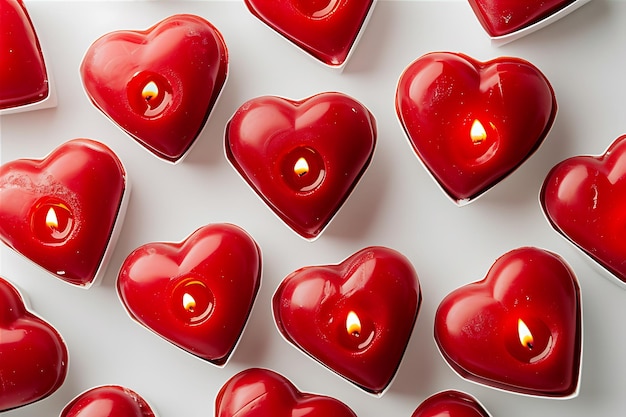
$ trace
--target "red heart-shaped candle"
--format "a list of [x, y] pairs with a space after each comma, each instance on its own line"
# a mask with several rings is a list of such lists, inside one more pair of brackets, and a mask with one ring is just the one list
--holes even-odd
[[332, 370], [368, 392], [381, 395], [391, 382], [400, 364], [417, 318], [421, 302], [421, 292], [417, 274], [409, 260], [401, 254], [391, 249], [382, 247], [368, 247], [356, 253], [337, 265], [310, 266], [299, 269], [287, 276], [280, 285], [273, 298], [274, 317], [280, 331], [289, 342]]
[[299, 235], [307, 239], [316, 239], [346, 200], [369, 165], [375, 148], [377, 130], [375, 119], [366, 107], [352, 98], [343, 94], [330, 92], [316, 95], [298, 102], [273, 96], [258, 97], [242, 105], [231, 118], [226, 129], [226, 157], [243, 178], [282, 220]]
[[490, 36], [495, 37], [512, 33], [545, 19], [573, 3], [577, 0], [468, 0], [480, 23]]
[[465, 55], [446, 52], [433, 52], [419, 58], [408, 66], [400, 77], [396, 93], [396, 112], [414, 151], [445, 192], [458, 204], [465, 204], [488, 190], [511, 173], [532, 155], [548, 134], [557, 113], [556, 97], [548, 80], [532, 63], [516, 58], [502, 57], [483, 63]]
[[146, 244], [133, 251], [126, 259], [121, 268], [117, 283], [118, 294], [131, 317], [141, 324], [175, 345], [216, 365], [225, 364], [239, 339], [251, 310], [260, 285], [261, 273], [261, 253], [256, 243], [242, 228], [229, 224], [212, 224], [200, 228], [180, 243], [158, 242]]
[[540, 197], [542, 207], [553, 228], [573, 243], [618, 279], [620, 284], [626, 285], [626, 239], [624, 235], [626, 228], [626, 134], [615, 140], [602, 156], [578, 156], [570, 158], [556, 165], [549, 173], [544, 182]]
[[496, 388], [529, 395], [549, 397], [573, 397], [577, 394], [581, 361], [582, 331], [580, 291], [576, 277], [568, 265], [557, 255], [547, 251], [531, 247], [524, 247], [509, 252], [497, 259], [484, 280], [463, 286], [449, 294], [440, 304], [435, 317], [435, 340], [445, 360], [463, 378]]
[[489, 413], [478, 402], [474, 397], [462, 392], [452, 390], [448, 390], [433, 395], [423, 401], [413, 413], [411, 417], [490, 417]]
[[68, 365], [68, 353], [67, 348], [60, 334], [48, 323], [28, 311], [20, 294], [8, 281], [0, 277], [0, 412], [6, 411], [38, 401], [54, 393], [63, 383], [66, 377]]
[[226, 80], [228, 65], [227, 48], [219, 31], [205, 19], [194, 15], [183, 14], [172, 16], [143, 31], [116, 31], [102, 36], [91, 45], [82, 62], [80, 70], [85, 90], [95, 106], [152, 153], [168, 162], [177, 162], [185, 155], [200, 134]]
[[10, 247], [66, 282], [88, 288], [102, 276], [123, 217], [128, 195], [126, 173], [120, 161], [112, 150], [103, 144], [89, 139], [76, 139], [64, 143], [43, 159], [19, 159], [0, 166], [0, 239]]
[[274, 30], [312, 56], [329, 66], [338, 67], [345, 63], [375, 4], [375, 0], [244, 0], [251, 13]]
[[40, 45], [34, 27], [22, 0], [1, 0], [0, 17], [1, 24], [0, 29], [0, 82], [0, 110], [22, 106], [42, 101], [49, 96], [49, 87], [46, 67]]
[[137, 393], [125, 387], [114, 385], [106, 385], [93, 388], [81, 394], [70, 402], [62, 411], [60, 417], [156, 417], [149, 404]]
[[297, 416], [306, 417], [356, 417], [356, 415], [348, 406], [336, 399], [326, 396], [300, 392], [287, 378], [273, 371], [256, 368], [251, 368], [238, 373], [227, 381], [218, 393], [215, 402], [215, 417], [263, 417], [267, 416], [280, 417], [293, 417]]

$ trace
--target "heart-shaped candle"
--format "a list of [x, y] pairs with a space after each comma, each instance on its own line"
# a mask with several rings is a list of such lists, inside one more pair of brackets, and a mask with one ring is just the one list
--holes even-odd
[[562, 17], [588, 2], [590, 0], [526, 0], [522, 1], [516, 0], [468, 0], [470, 5], [484, 29], [494, 39], [505, 38], [509, 35], [525, 30], [530, 33], [531, 29], [537, 29]]
[[575, 397], [578, 391], [582, 342], [581, 299], [578, 283], [573, 271], [558, 255], [538, 248], [524, 247], [509, 252], [499, 258], [490, 269], [485, 279], [459, 288], [444, 298], [435, 314], [435, 340], [445, 360], [460, 376], [472, 381], [496, 388], [529, 395], [548, 397]]
[[218, 393], [215, 402], [215, 417], [263, 417], [267, 416], [280, 417], [293, 417], [297, 416], [316, 417], [356, 417], [355, 413], [346, 405], [338, 400], [327, 396], [301, 392], [285, 377], [273, 371], [256, 368], [251, 368], [238, 373], [227, 381]]
[[448, 390], [433, 395], [423, 401], [413, 413], [411, 417], [490, 417], [489, 414], [475, 398], [463, 392]]
[[626, 287], [626, 239], [624, 233], [626, 229], [626, 134], [615, 140], [602, 156], [578, 156], [570, 158], [558, 164], [549, 172], [542, 187], [540, 199], [543, 210], [554, 229], [569, 240], [618, 279], [618, 283]]
[[59, 389], [65, 380], [68, 368], [68, 353], [67, 348], [61, 336], [51, 325], [27, 310], [24, 300], [16, 288], [3, 278], [0, 278], [0, 412], [23, 406], [40, 400], [47, 397]]
[[251, 13], [274, 30], [312, 56], [327, 65], [334, 67], [341, 67], [347, 60], [374, 7], [375, 0], [244, 0]]
[[287, 276], [280, 285], [273, 298], [274, 317], [280, 331], [289, 342], [332, 370], [368, 392], [381, 395], [391, 382], [400, 364], [417, 318], [421, 302], [421, 292], [417, 274], [409, 260], [401, 254], [391, 249], [382, 247], [368, 247], [354, 254], [339, 264], [303, 267]]
[[272, 96], [266, 96], [253, 99], [241, 106], [232, 117], [226, 128], [226, 157], [243, 178], [282, 220], [297, 233], [307, 239], [316, 239], [349, 196], [371, 161], [376, 143], [376, 123], [373, 116], [366, 107], [352, 98], [340, 93], [322, 93], [300, 101], [294, 101]]
[[396, 112], [414, 151], [445, 192], [458, 204], [464, 204], [484, 193], [514, 171], [535, 152], [549, 132], [557, 112], [556, 98], [548, 79], [531, 63], [517, 58], [501, 57], [484, 63], [461, 54], [434, 51], [419, 58], [408, 66], [400, 77], [396, 93]]
[[[56, 104], [51, 95], [51, 87], [46, 66], [38, 38], [26, 8], [22, 0], [2, 0], [0, 11], [0, 46], [0, 112], [5, 113], [12, 111], [49, 107]], [[50, 102], [45, 106], [35, 106], [36, 102], [41, 104], [45, 101]]]
[[120, 298], [132, 318], [168, 341], [194, 355], [220, 366], [225, 364], [239, 339], [252, 308], [261, 281], [261, 253], [255, 241], [241, 228], [228, 224], [211, 224], [197, 230], [180, 243], [158, 242], [146, 244], [133, 251], [126, 259], [120, 270], [117, 287]]
[[147, 402], [137, 393], [125, 387], [114, 385], [105, 385], [93, 388], [81, 394], [68, 403], [61, 413], [59, 417], [156, 417], [156, 415]]
[[200, 134], [226, 80], [228, 65], [227, 48], [219, 31], [209, 22], [199, 16], [184, 14], [172, 16], [143, 31], [116, 31], [102, 36], [91, 45], [82, 62], [80, 70], [84, 86], [89, 97], [95, 106], [152, 153], [168, 162], [176, 162], [182, 159]]
[[103, 144], [89, 139], [76, 139], [64, 143], [43, 159], [19, 159], [0, 166], [0, 239], [10, 247], [66, 282], [87, 288], [103, 275], [110, 252], [116, 240], [126, 207], [128, 191], [126, 173], [120, 161], [112, 150]]

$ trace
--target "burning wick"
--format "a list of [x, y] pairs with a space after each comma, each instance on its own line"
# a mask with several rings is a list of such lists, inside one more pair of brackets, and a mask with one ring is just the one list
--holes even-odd
[[154, 81], [149, 81], [144, 87], [142, 91], [142, 97], [148, 102], [153, 99], [157, 97], [159, 93], [158, 87]]
[[349, 334], [355, 337], [359, 337], [361, 332], [361, 324], [359, 319], [357, 315], [352, 311], [350, 311], [347, 316], [346, 321], [346, 329]]
[[50, 207], [46, 215], [45, 222], [46, 225], [50, 228], [54, 230], [54, 229], [58, 229], [58, 221], [56, 213], [53, 207]]
[[309, 172], [309, 166], [305, 158], [304, 157], [300, 157], [296, 162], [294, 166], [294, 173], [300, 177], [304, 176], [305, 175]]
[[183, 308], [187, 311], [191, 313], [193, 313], [196, 307], [196, 302], [192, 295], [188, 293], [184, 293], [182, 299]]
[[529, 329], [522, 319], [518, 319], [518, 333], [520, 342], [524, 347], [525, 345], [528, 349], [532, 350], [534, 346], [534, 339]]
[[470, 138], [474, 144], [479, 144], [483, 142], [487, 137], [487, 133], [479, 120], [475, 119], [471, 127], [470, 132]]

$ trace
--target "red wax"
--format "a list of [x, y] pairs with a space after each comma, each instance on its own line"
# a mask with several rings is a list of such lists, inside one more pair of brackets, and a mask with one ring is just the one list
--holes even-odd
[[546, 137], [556, 116], [557, 106], [555, 95], [547, 78], [531, 63], [517, 58], [501, 57], [483, 63], [465, 55], [446, 52], [433, 52], [419, 58], [408, 66], [401, 75], [396, 92], [396, 112], [414, 151], [445, 192], [458, 204], [465, 203], [484, 193], [514, 171], [533, 154]]
[[45, 64], [38, 38], [31, 20], [22, 0], [2, 0], [0, 10], [0, 63], [0, 110], [35, 103], [43, 100], [49, 96], [48, 78]]
[[228, 224], [212, 224], [198, 229], [180, 243], [162, 242], [148, 243], [136, 249], [127, 257], [120, 270], [117, 283], [118, 294], [130, 315], [141, 324], [175, 345], [190, 353], [217, 365], [224, 365], [228, 359], [240, 337], [250, 312], [260, 285], [261, 273], [261, 253], [255, 241], [241, 228]]
[[422, 402], [413, 413], [410, 417], [489, 417], [488, 412], [478, 403], [476, 399], [468, 394], [453, 390], [449, 390], [432, 395]]
[[573, 271], [559, 256], [541, 249], [527, 247], [509, 251], [497, 260], [489, 271], [485, 279], [459, 288], [444, 298], [435, 314], [435, 340], [445, 359], [456, 372], [463, 377], [490, 386], [524, 394], [551, 397], [568, 397], [576, 395], [578, 386], [582, 346], [581, 301], [579, 286]]
[[389, 385], [401, 361], [419, 311], [421, 300], [421, 293], [417, 275], [409, 260], [396, 251], [382, 247], [369, 247], [355, 253], [338, 265], [310, 266], [301, 268], [285, 278], [273, 297], [273, 312], [278, 328], [288, 341], [324, 365], [368, 392], [379, 394]]
[[273, 371], [256, 368], [251, 368], [238, 373], [227, 381], [217, 394], [215, 402], [215, 417], [264, 417], [268, 416], [277, 417], [312, 416], [337, 417], [356, 417], [356, 415], [348, 406], [336, 399], [326, 396], [300, 392], [287, 378]]
[[122, 208], [123, 197], [127, 190], [125, 169], [113, 151], [101, 143], [86, 139], [76, 139], [64, 143], [43, 159], [22, 159], [5, 163], [0, 169], [0, 239], [7, 245], [60, 278], [72, 284], [86, 287], [92, 284], [103, 263], [105, 253], [111, 242], [112, 232]]
[[251, 13], [274, 30], [315, 58], [330, 66], [340, 66], [344, 64], [359, 35], [374, 4], [374, 0], [244, 0]]
[[574, 2], [574, 0], [468, 0], [479, 21], [489, 35], [493, 37], [500, 36], [512, 33], [545, 19]]
[[575, 244], [622, 282], [626, 283], [626, 241], [624, 233], [626, 229], [626, 134], [616, 139], [602, 156], [578, 156], [570, 158], [558, 164], [550, 171], [545, 180], [540, 197], [542, 207], [550, 222], [557, 231]]
[[0, 277], [0, 388], [0, 412], [23, 406], [40, 400], [47, 397], [60, 388], [66, 377], [68, 366], [68, 350], [60, 334], [49, 324], [27, 310], [24, 301], [18, 292], [8, 281]]
[[170, 162], [176, 162], [182, 158], [200, 134], [226, 80], [228, 65], [227, 47], [219, 31], [210, 23], [199, 16], [181, 14], [169, 17], [144, 31], [117, 31], [106, 34], [95, 41], [86, 52], [80, 70], [86, 92], [95, 106], [141, 144], [158, 157]]
[[116, 385], [106, 385], [93, 388], [81, 394], [70, 402], [62, 411], [60, 417], [155, 417], [155, 414], [146, 401], [137, 393], [127, 388]]
[[282, 220], [298, 234], [307, 239], [313, 239], [319, 236], [348, 197], [368, 166], [374, 152], [377, 131], [374, 117], [365, 106], [352, 98], [340, 93], [328, 92], [299, 101], [270, 96], [258, 97], [242, 105], [231, 118], [226, 129], [226, 153], [229, 160], [242, 177]]

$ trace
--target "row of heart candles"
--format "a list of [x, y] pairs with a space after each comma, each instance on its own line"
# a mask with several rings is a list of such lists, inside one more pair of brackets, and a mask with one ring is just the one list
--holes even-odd
[[[546, 137], [556, 114], [556, 99], [548, 81], [531, 63], [505, 57], [484, 64], [461, 54], [431, 53], [416, 60], [402, 73], [396, 94], [396, 111], [415, 152], [443, 189], [459, 205], [490, 189], [529, 157]], [[577, 393], [581, 358], [580, 294], [574, 274], [558, 256], [536, 248], [522, 248], [500, 257], [483, 281], [459, 289], [442, 302], [435, 323], [437, 344], [448, 364], [462, 376], [503, 390], [552, 397], [571, 397]], [[288, 225], [305, 238], [316, 238], [343, 203], [370, 162], [376, 141], [375, 119], [365, 106], [341, 93], [324, 93], [299, 101], [263, 96], [241, 106], [226, 127], [226, 154], [239, 173]], [[326, 366], [370, 393], [382, 394], [396, 372], [419, 311], [421, 295], [416, 273], [406, 258], [387, 248], [373, 247], [362, 250], [336, 266], [304, 267], [287, 277], [274, 295], [274, 314], [278, 328], [287, 340]], [[0, 236], [9, 246], [68, 282], [88, 288], [104, 266], [122, 220], [129, 189], [124, 168], [113, 152], [100, 142], [76, 139], [63, 145], [42, 160], [17, 160], [1, 166], [0, 191], [3, 201]], [[196, 231], [181, 243], [154, 243], [130, 253], [118, 276], [118, 293], [130, 315], [149, 329], [191, 353], [221, 366], [226, 362], [242, 332], [258, 288], [261, 267], [260, 250], [245, 232], [233, 225], [211, 225]], [[195, 140], [222, 87], [227, 61], [225, 45], [215, 27], [197, 16], [176, 15], [143, 32], [112, 33], [95, 42], [80, 68], [85, 87], [94, 104], [124, 129], [155, 131], [162, 130], [171, 109], [184, 106], [184, 88], [166, 78], [162, 62], [133, 72], [122, 81], [120, 95], [98, 95], [99, 84], [124, 73], [98, 74], [97, 58], [108, 60], [136, 38], [149, 38], [149, 46], [176, 40], [177, 52], [206, 54], [212, 58], [211, 74], [187, 68], [188, 59], [168, 63], [187, 79], [210, 76], [216, 83], [205, 99], [208, 107], [195, 132], [180, 133]], [[574, 157], [552, 169], [541, 192], [542, 205], [552, 225], [619, 279], [625, 281], [623, 241], [605, 238], [619, 228], [619, 195], [625, 184], [624, 163], [626, 140], [623, 136], [601, 157]], [[458, 93], [470, 104], [451, 132], [427, 115], [459, 105]], [[496, 101], [487, 105], [467, 79], [495, 73], [499, 76], [489, 92], [499, 91]], [[254, 404], [244, 399], [234, 411], [232, 387], [224, 388], [215, 406], [229, 417]], [[232, 288], [210, 277], [217, 266], [238, 277], [238, 289], [247, 287], [246, 296], [232, 297]], [[206, 34], [212, 49], [198, 51], [198, 43], [180, 47], [185, 29]], [[445, 157], [429, 153], [422, 131], [456, 150]], [[52, 393], [63, 380], [63, 365], [45, 393], [27, 400], [10, 398], [7, 409], [29, 403]], [[511, 120], [510, 102], [524, 100], [537, 114], [519, 115], [512, 128], [501, 120]], [[166, 293], [167, 312], [152, 312], [145, 294]], [[141, 137], [134, 137], [165, 160], [176, 161], [183, 156], [155, 150], [160, 140]], [[260, 379], [274, 380], [295, 398], [301, 398], [290, 384], [269, 372], [249, 371]], [[558, 299], [556, 311], [541, 295], [546, 285], [553, 286]], [[450, 80], [423, 77], [433, 65], [442, 66]], [[319, 325], [315, 338], [297, 331], [299, 321]], [[196, 269], [183, 270], [181, 266], [190, 253], [201, 254]], [[475, 178], [468, 183], [449, 175], [450, 166]], [[233, 310], [218, 312], [215, 301], [224, 296]], [[215, 248], [216, 235], [230, 248], [228, 257]], [[115, 114], [110, 106], [122, 99], [127, 113]], [[368, 291], [348, 290], [373, 287], [382, 299], [367, 299]], [[107, 205], [89, 195], [96, 190], [109, 196]], [[520, 129], [524, 131], [521, 150], [511, 145]], [[56, 364], [66, 364], [66, 349], [58, 348]], [[233, 326], [216, 336], [226, 314]], [[447, 101], [431, 96], [444, 88], [451, 93]], [[304, 203], [321, 211], [312, 215], [302, 209]], [[264, 158], [279, 161], [270, 167], [258, 162]], [[408, 298], [406, 303], [389, 302], [400, 294]], [[211, 334], [208, 343], [198, 344], [199, 335]], [[479, 348], [485, 337], [492, 338], [486, 351]], [[472, 402], [457, 393], [451, 396], [462, 403]], [[318, 288], [336, 287], [332, 297]], [[310, 225], [311, 216], [322, 217], [322, 223]], [[391, 275], [399, 288], [388, 288]], [[458, 351], [469, 343], [478, 349]], [[173, 113], [172, 124], [181, 124]], [[134, 118], [143, 121], [131, 128]], [[384, 279], [386, 291], [378, 289]]]

